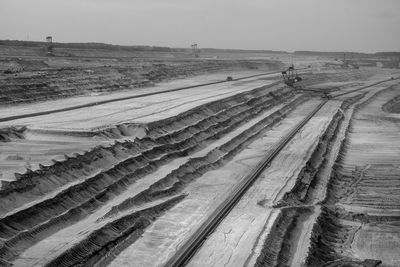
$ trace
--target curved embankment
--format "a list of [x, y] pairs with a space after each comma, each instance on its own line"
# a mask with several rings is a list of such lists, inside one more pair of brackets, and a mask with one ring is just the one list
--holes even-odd
[[[300, 265], [306, 258], [307, 247], [312, 242], [307, 239], [311, 237], [312, 225], [320, 212], [319, 203], [324, 200], [326, 192], [319, 192], [327, 189], [319, 184], [327, 184], [324, 173], [326, 168], [329, 168], [328, 163], [336, 145], [339, 141], [338, 133], [343, 126], [344, 120], [344, 111], [354, 103], [360, 100], [361, 96], [356, 96], [343, 102], [340, 109], [334, 116], [323, 134], [319, 139], [318, 144], [310, 155], [305, 165], [296, 179], [296, 183], [290, 191], [284, 194], [282, 198], [273, 208], [279, 209], [279, 214], [264, 242], [263, 247], [256, 262], [256, 266], [277, 266]], [[300, 240], [303, 238], [308, 240]]]
[[296, 183], [290, 192], [287, 192], [275, 207], [277, 208], [286, 206], [305, 205], [312, 205], [308, 197], [312, 193], [309, 191], [313, 190], [313, 186], [317, 181], [316, 177], [323, 165], [326, 160], [326, 156], [330, 151], [334, 138], [335, 138], [340, 127], [340, 125], [344, 117], [342, 112], [338, 111], [333, 118], [324, 134], [321, 137], [316, 148], [311, 155], [310, 158], [305, 165], [296, 179]]
[[256, 267], [275, 266], [289, 266], [291, 251], [291, 246], [296, 242], [293, 242], [296, 237], [293, 232], [297, 225], [312, 213], [312, 209], [307, 207], [297, 207], [295, 208], [288, 208], [282, 209], [271, 228], [270, 233], [265, 240], [261, 251], [254, 266]]
[[[296, 184], [291, 190], [285, 194], [275, 207], [277, 208], [289, 206], [304, 205], [312, 205], [317, 204], [321, 201], [323, 201], [326, 193], [316, 192], [320, 188], [319, 184], [326, 181], [322, 181], [321, 173], [326, 166], [329, 157], [332, 152], [332, 148], [338, 137], [338, 133], [343, 124], [344, 116], [344, 111], [348, 109], [353, 104], [360, 100], [364, 94], [350, 98], [343, 102], [339, 111], [335, 115], [324, 133], [321, 137], [316, 148], [311, 155], [309, 159], [296, 179]], [[315, 194], [319, 194], [319, 197], [314, 197]]]
[[380, 265], [383, 261], [379, 260], [368, 259], [362, 260], [354, 259], [350, 254], [346, 255], [347, 252], [352, 250], [352, 241], [360, 227], [361, 223], [355, 216], [349, 220], [345, 221], [341, 218], [343, 216], [340, 210], [336, 210], [323, 206], [321, 215], [318, 218], [313, 230], [313, 232], [310, 251], [308, 255], [307, 262], [308, 266], [348, 266], [371, 267]]
[[324, 163], [325, 157], [329, 151], [338, 130], [343, 119], [342, 111], [338, 111], [334, 116], [323, 134], [318, 141], [318, 144], [310, 155], [308, 160], [296, 179], [296, 183], [290, 191], [284, 194], [281, 200], [273, 207], [281, 210], [264, 242], [263, 247], [256, 261], [255, 266], [287, 266], [292, 261], [294, 245], [297, 243], [299, 237], [296, 233], [300, 231], [297, 227], [309, 218], [314, 211], [313, 204], [309, 197], [312, 192], [317, 175]]
[[[116, 196], [128, 186], [174, 158], [192, 153], [211, 141], [231, 131], [250, 119], [280, 102], [293, 98], [294, 94], [290, 88], [279, 88], [271, 93], [264, 89], [269, 87], [263, 87], [209, 104], [185, 113], [175, 118], [176, 123], [166, 120], [149, 125], [147, 137], [133, 141], [117, 142], [109, 147], [98, 147], [82, 155], [67, 159], [63, 162], [57, 162], [49, 167], [43, 167], [40, 171], [25, 173], [15, 182], [8, 185], [4, 190], [0, 191], [0, 208], [5, 215], [0, 220], [0, 236], [4, 241], [0, 251], [0, 256], [3, 260], [11, 261], [27, 248], [35, 243], [67, 226], [80, 220]], [[279, 120], [291, 107], [287, 107], [262, 123], [270, 124]], [[240, 140], [231, 141], [238, 147], [238, 142], [254, 137], [251, 132], [266, 126], [258, 125], [250, 131], [242, 135]], [[231, 146], [227, 145], [220, 148], [230, 150]], [[295, 104], [302, 100], [298, 98], [291, 105]], [[152, 190], [158, 194], [166, 190], [157, 191]]]
[[323, 203], [322, 212], [314, 225], [309, 253], [307, 259], [307, 265], [312, 266], [358, 266], [362, 267], [377, 266], [381, 263], [385, 266], [397, 266], [400, 262], [398, 245], [400, 241], [399, 226], [400, 195], [398, 191], [399, 182], [398, 157], [396, 153], [400, 148], [390, 140], [398, 138], [398, 120], [387, 119], [381, 110], [383, 105], [396, 93], [391, 87], [378, 92], [356, 106], [352, 114], [333, 169], [329, 181], [326, 198]]

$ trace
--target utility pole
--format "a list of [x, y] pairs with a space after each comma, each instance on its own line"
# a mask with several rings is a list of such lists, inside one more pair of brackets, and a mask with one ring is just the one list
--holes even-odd
[[48, 56], [53, 56], [53, 48], [54, 48], [52, 36], [46, 36], [46, 41], [45, 48], [47, 57]]
[[193, 55], [197, 58], [199, 57], [199, 52], [198, 45], [196, 44], [192, 44], [191, 46]]

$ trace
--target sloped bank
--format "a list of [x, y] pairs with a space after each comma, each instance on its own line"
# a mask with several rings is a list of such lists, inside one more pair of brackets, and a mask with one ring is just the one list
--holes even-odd
[[[11, 260], [28, 247], [67, 226], [80, 220], [124, 190], [130, 184], [143, 177], [174, 158], [189, 154], [203, 146], [207, 142], [214, 140], [238, 127], [246, 121], [282, 101], [291, 99], [294, 95], [292, 90], [288, 88], [279, 88], [272, 93], [263, 90], [269, 87], [263, 87], [229, 99], [211, 104], [210, 108], [202, 107], [203, 115], [198, 114], [198, 108], [179, 117], [176, 124], [171, 127], [171, 123], [161, 122], [155, 127], [149, 127], [148, 136], [134, 141], [118, 142], [109, 147], [98, 147], [84, 155], [79, 155], [49, 167], [44, 167], [39, 171], [26, 173], [17, 181], [2, 192], [2, 209], [9, 212], [0, 221], [0, 230], [4, 243], [0, 252], [4, 260]], [[55, 166], [62, 167], [65, 162], [70, 163], [75, 164], [75, 169], [80, 169], [81, 173], [71, 172], [71, 166], [64, 166], [63, 170], [55, 169]], [[28, 202], [28, 199], [37, 200], [21, 208], [14, 209]], [[295, 105], [302, 99], [298, 99], [290, 105]], [[46, 197], [50, 192], [54, 192], [52, 196]], [[161, 125], [169, 125], [164, 130]], [[99, 154], [90, 153], [94, 151]]]
[[[398, 213], [400, 209], [398, 187], [399, 183], [397, 178], [399, 174], [396, 153], [386, 153], [398, 149], [397, 144], [383, 139], [386, 137], [395, 138], [398, 131], [398, 120], [386, 120], [386, 115], [381, 112], [382, 107], [394, 92], [390, 86], [386, 90], [382, 90], [356, 105], [352, 114], [333, 169], [329, 181], [326, 198], [323, 202], [322, 212], [314, 226], [310, 249], [307, 260], [308, 266], [354, 266], [367, 267], [380, 265], [385, 266], [398, 266], [400, 260], [398, 246], [400, 241], [399, 230], [399, 218]], [[365, 138], [374, 135], [378, 135], [380, 139]], [[375, 142], [379, 143], [376, 147]]]

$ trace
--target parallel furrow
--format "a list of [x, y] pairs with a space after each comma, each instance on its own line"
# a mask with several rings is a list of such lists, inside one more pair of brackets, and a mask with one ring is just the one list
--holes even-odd
[[[269, 96], [260, 97], [255, 101], [250, 99], [254, 104], [245, 110], [238, 106], [225, 111], [229, 114], [221, 114], [210, 121], [202, 132], [193, 133], [189, 138], [184, 139], [187, 134], [183, 132], [173, 133], [174, 138], [163, 136], [158, 137], [166, 143], [162, 144], [146, 137], [143, 141], [149, 149], [116, 165], [111, 169], [91, 177], [62, 191], [54, 197], [41, 202], [33, 206], [10, 215], [0, 220], [0, 237], [6, 241], [0, 251], [1, 257], [8, 260], [13, 258], [19, 253], [36, 242], [72, 223], [82, 219], [107, 201], [125, 190], [128, 186], [172, 159], [192, 153], [208, 140], [216, 139], [232, 130], [258, 114], [263, 110], [270, 108], [273, 104]], [[173, 141], [177, 139], [182, 140], [175, 143], [167, 143], [167, 139]], [[158, 144], [156, 147], [151, 144]], [[245, 106], [249, 106], [247, 101]]]

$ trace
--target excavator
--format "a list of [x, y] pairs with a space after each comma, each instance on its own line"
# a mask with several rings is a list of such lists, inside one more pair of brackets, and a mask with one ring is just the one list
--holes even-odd
[[[286, 85], [287, 85], [296, 89], [306, 91], [313, 91], [318, 93], [322, 93], [321, 92], [321, 91], [313, 89], [310, 88], [310, 89], [303, 88], [302, 86], [295, 86], [295, 83], [297, 83], [303, 80], [294, 69], [294, 65], [292, 64], [286, 71], [282, 71], [282, 77]], [[323, 93], [323, 97], [327, 99], [331, 99], [331, 97], [328, 92], [322, 92]]]
[[293, 63], [286, 71], [282, 71], [282, 77], [286, 85], [293, 87], [295, 83], [302, 81], [302, 79], [297, 73], [294, 68], [294, 67]]

